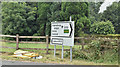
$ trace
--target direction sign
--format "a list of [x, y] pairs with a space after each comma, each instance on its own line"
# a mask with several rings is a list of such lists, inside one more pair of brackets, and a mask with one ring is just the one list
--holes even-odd
[[57, 21], [55, 22], [51, 22], [51, 40], [50, 44], [53, 45], [61, 45], [70, 46], [74, 46], [74, 21]]

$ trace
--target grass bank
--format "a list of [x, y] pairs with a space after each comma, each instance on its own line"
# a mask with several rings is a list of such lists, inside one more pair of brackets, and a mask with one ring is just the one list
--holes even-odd
[[[41, 59], [34, 59], [30, 58], [30, 59], [25, 58], [27, 59], [15, 58], [11, 57], [12, 54], [13, 56], [13, 52], [17, 50], [16, 49], [4, 48], [3, 47], [1, 51], [8, 52], [10, 53], [4, 53], [1, 55], [0, 56], [2, 59], [10, 60], [25, 61], [34, 62], [49, 63], [64, 64], [80, 65], [117, 65], [117, 63], [106, 63], [108, 62], [103, 63], [99, 63], [92, 61], [81, 59], [74, 59], [72, 60], [74, 61], [70, 62], [69, 56], [66, 56], [68, 52], [64, 51], [64, 59], [61, 59], [61, 51], [57, 51], [56, 53], [56, 57], [54, 57], [53, 51], [49, 51], [49, 54], [44, 54], [47, 52], [43, 50], [28, 50], [26, 51], [31, 51], [36, 53], [40, 53], [38, 54], [44, 57]], [[46, 48], [46, 44], [25, 44], [22, 43], [18, 46], [21, 48]], [[2, 46], [15, 47], [16, 47], [16, 43], [12, 43], [2, 42]], [[72, 48], [77, 49], [81, 49], [81, 46], [76, 45]], [[60, 46], [56, 46], [56, 48], [60, 49], [63, 47], [59, 45]], [[49, 45], [49, 48], [54, 48], [54, 46], [53, 45]], [[71, 47], [66, 46], [63, 48], [68, 49]], [[86, 45], [85, 47], [87, 47]]]

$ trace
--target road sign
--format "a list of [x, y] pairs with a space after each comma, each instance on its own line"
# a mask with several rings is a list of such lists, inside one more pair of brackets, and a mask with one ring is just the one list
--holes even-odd
[[70, 46], [74, 46], [74, 21], [57, 21], [55, 22], [51, 22], [51, 40], [50, 44], [53, 45], [57, 45]]

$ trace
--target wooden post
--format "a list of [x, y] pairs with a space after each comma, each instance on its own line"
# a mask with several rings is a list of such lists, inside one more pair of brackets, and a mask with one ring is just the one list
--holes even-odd
[[17, 33], [16, 38], [16, 50], [20, 49], [19, 48], [19, 35]]
[[84, 50], [84, 39], [82, 39], [82, 50]]
[[48, 55], [49, 43], [49, 38], [47, 34], [46, 36], [46, 46], [47, 44], [46, 49], [47, 49], [46, 52]]

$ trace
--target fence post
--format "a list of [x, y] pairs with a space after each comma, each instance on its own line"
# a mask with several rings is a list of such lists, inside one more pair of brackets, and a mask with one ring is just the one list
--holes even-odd
[[82, 39], [82, 50], [84, 50], [84, 39]]
[[46, 46], [47, 44], [46, 49], [46, 54], [48, 54], [49, 44], [49, 38], [47, 34], [46, 37]]
[[16, 37], [16, 50], [20, 49], [19, 48], [19, 34], [17, 34]]

